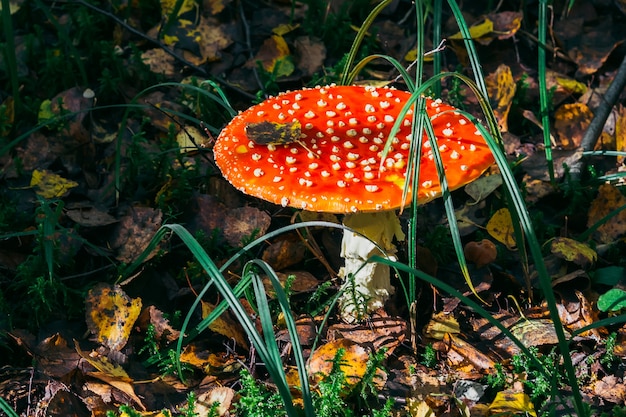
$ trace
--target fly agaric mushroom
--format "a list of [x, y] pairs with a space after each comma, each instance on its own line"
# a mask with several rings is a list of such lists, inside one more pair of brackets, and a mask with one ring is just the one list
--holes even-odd
[[[365, 86], [328, 86], [282, 93], [250, 108], [236, 116], [220, 133], [214, 147], [215, 162], [230, 183], [242, 192], [280, 205], [321, 212], [345, 213], [344, 225], [362, 233], [385, 250], [387, 257], [395, 252], [393, 238], [404, 239], [395, 210], [403, 204], [402, 196], [406, 178], [406, 168], [412, 134], [412, 109], [405, 115], [386, 158], [381, 162], [382, 152], [391, 129], [411, 94], [393, 88]], [[491, 152], [475, 126], [452, 107], [437, 100], [427, 99], [426, 110], [431, 120], [445, 167], [449, 190], [454, 190], [476, 179], [494, 162]], [[379, 264], [363, 265], [368, 258], [380, 252], [371, 241], [351, 232], [345, 232], [342, 243], [342, 254], [346, 263], [340, 274], [344, 277], [354, 276], [356, 299], [346, 291], [340, 300], [341, 317], [349, 321], [380, 308], [393, 292], [388, 266]], [[438, 197], [441, 193], [430, 142], [424, 139], [418, 191], [418, 202], [423, 203]], [[268, 122], [275, 125], [277, 140], [273, 141], [265, 128], [263, 140], [257, 140], [246, 128]]]

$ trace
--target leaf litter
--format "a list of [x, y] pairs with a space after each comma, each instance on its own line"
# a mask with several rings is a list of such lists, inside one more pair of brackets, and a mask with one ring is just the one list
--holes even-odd
[[[176, 193], [185, 187], [183, 179], [151, 183], [156, 171], [133, 171], [133, 159], [147, 152], [146, 166], [160, 164], [161, 146], [171, 128], [177, 130], [180, 147], [189, 150], [203, 138], [193, 130], [194, 141], [185, 141], [183, 118], [165, 116], [159, 106], [185, 113], [177, 98], [161, 91], [141, 97], [142, 109], [127, 122], [128, 129], [118, 135], [120, 113], [100, 114], [88, 88], [74, 87], [52, 93], [39, 109], [39, 122], [64, 120], [27, 135], [2, 161], [2, 180], [17, 207], [34, 212], [37, 198], [64, 203], [58, 235], [79, 225], [75, 235], [92, 246], [80, 249], [80, 265], [90, 272], [108, 256], [120, 265], [135, 262], [160, 226], [178, 215], [224, 262], [227, 248], [238, 249], [252, 236], [261, 237], [289, 217], [281, 208], [246, 199], [215, 179], [200, 184], [180, 202]], [[18, 327], [9, 332], [13, 347], [34, 361], [35, 383], [48, 389], [32, 389], [39, 411], [67, 415], [74, 409], [89, 410], [79, 415], [99, 415], [126, 402], [141, 410], [159, 410], [168, 400], [181, 405], [190, 388], [197, 391], [200, 405], [220, 401], [219, 416], [226, 415], [237, 394], [226, 385], [237, 379], [239, 369], [255, 365], [247, 356], [250, 345], [236, 322], [224, 314], [199, 341], [187, 344], [182, 358], [195, 370], [189, 387], [140, 361], [137, 353], [151, 331], [160, 349], [171, 347], [180, 334], [179, 324], [170, 314], [185, 309], [203, 277], [181, 258], [174, 241], [164, 242], [144, 262], [144, 271], [124, 288], [106, 283], [113, 277], [98, 275], [75, 286], [84, 289], [87, 318], [82, 321], [58, 311], [60, 331], [48, 322], [37, 328], [40, 337]], [[546, 182], [546, 165], [536, 104], [536, 79], [522, 45], [522, 55], [514, 44], [522, 39], [534, 45], [532, 33], [525, 33], [525, 16], [517, 11], [481, 11], [469, 8], [470, 34], [476, 40], [499, 127], [506, 132], [511, 163], [520, 164], [528, 202], [543, 218], [538, 225], [548, 228], [550, 262], [561, 320], [570, 334], [598, 321], [606, 312], [623, 310], [623, 272], [611, 281], [596, 268], [617, 264], [611, 251], [622, 251], [624, 197], [619, 186], [602, 184], [584, 204], [569, 208], [554, 205], [564, 196]], [[508, 361], [520, 351], [491, 324], [426, 286], [420, 288], [419, 324], [412, 328], [399, 297], [364, 323], [322, 325], [323, 308], [312, 315], [303, 314], [297, 321], [298, 337], [308, 353], [312, 378], [326, 373], [339, 348], [347, 350], [342, 366], [350, 384], [358, 380], [372, 349], [387, 348], [387, 372], [376, 379], [381, 392], [406, 402], [409, 416], [441, 415], [453, 405], [465, 409], [454, 401], [455, 391], [438, 376], [467, 385], [494, 373], [494, 364]], [[211, 17], [197, 14], [196, 5], [186, 1], [175, 26], [162, 39], [187, 62], [220, 77], [246, 100], [264, 86], [258, 72], [271, 73], [282, 90], [327, 70], [340, 59], [327, 38], [302, 31], [302, 10], [295, 10], [296, 26], [282, 7], [275, 4], [248, 14], [251, 43], [243, 34], [247, 25], [223, 14], [237, 12], [232, 1], [205, 1], [202, 6]], [[623, 56], [623, 18], [578, 1], [571, 13], [554, 17], [554, 58], [547, 82], [552, 93], [555, 164], [559, 180], [567, 176], [566, 166], [581, 157], [576, 151], [611, 78], [615, 58]], [[554, 328], [543, 305], [523, 305], [521, 296], [533, 272], [522, 267], [508, 207], [501, 207], [498, 174], [471, 185], [471, 199], [456, 211], [464, 224], [465, 249], [474, 276], [485, 282], [480, 291], [492, 295], [493, 316], [527, 345], [549, 349], [555, 346]], [[299, 235], [273, 237], [258, 255], [278, 270], [282, 284], [293, 290], [294, 303], [301, 308], [323, 282], [335, 283], [327, 269], [319, 268]], [[583, 386], [585, 393], [612, 404], [623, 404], [626, 394], [623, 375], [600, 366], [601, 355], [607, 353], [607, 326], [579, 333], [573, 341], [580, 350], [577, 364], [588, 363], [591, 380]], [[462, 394], [480, 416], [501, 413], [537, 415], [528, 396], [518, 384], [490, 396]], [[384, 15], [378, 19], [371, 47], [400, 59], [410, 56], [410, 43], [398, 35], [409, 28]], [[162, 49], [143, 47], [141, 56], [151, 72], [177, 81], [181, 78], [181, 61]], [[31, 250], [26, 237], [8, 237], [0, 249], [2, 268], [13, 275]], [[454, 276], [441, 248], [421, 246], [421, 268], [455, 283]], [[623, 106], [616, 106], [598, 146], [606, 150], [623, 150]], [[21, 407], [27, 398], [9, 383], [28, 384], [29, 380], [7, 370], [0, 379], [0, 394]], [[438, 357], [434, 370], [418, 363], [407, 343], [411, 332], [419, 333], [419, 351], [432, 344]], [[133, 193], [116, 197], [113, 164], [117, 146], [122, 155], [120, 174], [133, 184]], [[195, 167], [198, 178], [211, 171], [210, 162], [188, 151], [170, 166]], [[446, 33], [451, 45], [445, 53], [450, 62], [465, 64], [466, 56], [452, 29]], [[442, 210], [434, 203], [424, 208], [425, 233], [441, 222]], [[620, 343], [611, 352], [624, 359], [625, 328], [616, 326]], [[393, 69], [382, 67], [365, 72], [371, 77], [394, 78]], [[150, 119], [151, 129], [147, 140], [135, 136], [143, 118]], [[199, 317], [205, 317], [220, 300], [203, 301]], [[622, 158], [602, 170], [607, 174], [623, 172]], [[158, 195], [173, 203], [165, 213], [156, 203]], [[311, 231], [321, 241], [334, 240], [329, 231]], [[475, 106], [470, 96], [460, 95], [470, 112]], [[576, 239], [586, 228], [595, 227], [586, 239]], [[133, 85], [123, 84], [129, 98], [136, 93]], [[458, 94], [451, 83], [444, 83], [445, 92]], [[290, 343], [283, 332], [279, 341], [286, 350]], [[32, 223], [12, 232], [36, 230]], [[184, 282], [176, 275], [183, 269], [189, 275]], [[322, 344], [310, 352], [318, 333]], [[156, 26], [147, 34], [154, 37], [160, 29]], [[162, 13], [175, 6], [164, 2]], [[93, 340], [81, 337], [88, 330]], [[607, 280], [596, 286], [598, 276]]]

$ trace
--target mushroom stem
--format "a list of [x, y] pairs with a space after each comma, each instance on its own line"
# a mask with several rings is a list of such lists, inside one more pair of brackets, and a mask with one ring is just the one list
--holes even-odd
[[[397, 240], [404, 240], [405, 236], [401, 229], [399, 220], [394, 210], [366, 213], [354, 213], [348, 214], [344, 217], [343, 224], [353, 230], [362, 233], [365, 237], [350, 231], [345, 231], [342, 240], [341, 256], [345, 259], [345, 265], [340, 271], [340, 276], [344, 278], [343, 293], [339, 300], [340, 312], [343, 320], [350, 323], [361, 320], [364, 316], [382, 307], [394, 291], [390, 281], [390, 271], [387, 265], [376, 263], [365, 263], [372, 255], [383, 255], [394, 259], [396, 248], [393, 243], [394, 236]], [[385, 252], [381, 253], [380, 246]]]

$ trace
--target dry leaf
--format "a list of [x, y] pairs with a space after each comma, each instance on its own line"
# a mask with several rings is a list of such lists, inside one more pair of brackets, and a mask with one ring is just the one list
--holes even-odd
[[[132, 207], [127, 215], [121, 218], [112, 235], [109, 245], [112, 249], [117, 250], [116, 259], [122, 262], [129, 264], [135, 260], [148, 246], [154, 235], [161, 226], [163, 216], [160, 210], [147, 207]], [[153, 252], [149, 254], [145, 261], [149, 260], [159, 252], [157, 247]]]
[[86, 307], [86, 320], [90, 331], [96, 336], [96, 340], [111, 350], [118, 351], [126, 345], [131, 331], [136, 320], [139, 316], [141, 309], [141, 298], [132, 299], [126, 295], [124, 291], [118, 286], [112, 286], [108, 284], [100, 283], [90, 290], [85, 301]]
[[583, 136], [593, 118], [593, 114], [586, 104], [580, 103], [573, 103], [569, 104], [564, 104], [557, 109], [554, 115], [555, 121], [554, 125], [559, 141], [557, 145], [564, 149], [574, 149], [580, 146]]
[[516, 90], [516, 83], [513, 77], [510, 67], [502, 63], [494, 73], [488, 75], [485, 80], [487, 87], [490, 99], [494, 104], [493, 109], [500, 128], [502, 132], [508, 131], [508, 116]]
[[70, 190], [78, 186], [78, 183], [64, 178], [47, 170], [37, 170], [37, 169], [32, 172], [32, 177], [29, 185], [34, 188], [36, 193], [44, 198], [49, 199], [60, 198], [68, 195]]
[[514, 235], [514, 230], [510, 213], [508, 209], [502, 208], [495, 212], [486, 225], [487, 232], [495, 239], [510, 249], [514, 249], [516, 246]]
[[495, 398], [489, 407], [489, 415], [492, 416], [500, 415], [513, 416], [517, 415], [522, 416], [531, 416], [536, 417], [537, 415], [532, 402], [529, 396], [522, 392], [517, 393], [501, 391], [497, 393]]
[[[587, 227], [591, 227], [602, 219], [612, 211], [622, 207], [626, 205], [626, 197], [623, 196], [618, 188], [612, 185], [604, 184], [599, 187], [597, 196], [591, 204], [588, 215]], [[622, 210], [616, 215], [610, 218], [595, 231], [593, 237], [601, 243], [612, 243], [620, 237], [626, 234], [626, 210]]]
[[438, 340], [442, 340], [447, 333], [452, 333], [456, 334], [460, 333], [460, 327], [458, 322], [453, 315], [442, 312], [439, 312], [434, 314], [424, 329], [424, 335], [429, 338]]
[[584, 268], [590, 267], [597, 259], [597, 253], [587, 245], [585, 243], [579, 242], [569, 238], [559, 237], [553, 239], [551, 245], [551, 253], [559, 257]]
[[[228, 311], [225, 311], [209, 325], [209, 329], [227, 338], [232, 339], [240, 346], [248, 350], [248, 340], [242, 327], [239, 322], [233, 320]], [[214, 310], [216, 306], [208, 302], [203, 301], [201, 302], [202, 310], [202, 318], [205, 319]]]

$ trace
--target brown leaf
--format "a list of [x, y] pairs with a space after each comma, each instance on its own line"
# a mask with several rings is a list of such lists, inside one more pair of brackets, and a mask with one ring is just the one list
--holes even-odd
[[221, 226], [226, 240], [231, 247], [243, 247], [242, 242], [248, 239], [252, 236], [256, 238], [264, 235], [270, 225], [271, 217], [265, 212], [253, 207], [246, 206], [229, 210], [228, 213]]
[[557, 237], [551, 241], [551, 253], [559, 257], [575, 264], [581, 267], [586, 268], [594, 264], [597, 259], [597, 253], [587, 245], [585, 243], [579, 242], [569, 238], [561, 237]]
[[405, 340], [407, 332], [407, 322], [401, 318], [389, 317], [382, 310], [372, 314], [370, 318], [363, 324], [352, 324], [340, 323], [330, 326], [327, 337], [330, 341], [344, 338], [365, 345], [372, 345], [375, 351], [383, 347], [387, 349], [386, 355], [391, 355], [396, 348]]
[[[130, 209], [128, 214], [120, 219], [120, 222], [114, 230], [109, 246], [117, 251], [116, 259], [125, 263], [131, 263], [146, 249], [152, 238], [161, 225], [163, 216], [161, 210], [148, 207], [134, 207]], [[158, 247], [145, 260], [147, 261], [157, 254]]]
[[[213, 331], [229, 339], [233, 339], [237, 345], [241, 346], [246, 349], [248, 349], [248, 339], [241, 325], [233, 319], [228, 311], [224, 311], [218, 318], [213, 321], [209, 327]], [[201, 301], [202, 309], [202, 318], [205, 319], [217, 306], [205, 301]]]
[[144, 309], [138, 319], [138, 324], [141, 330], [145, 332], [149, 325], [153, 326], [155, 333], [155, 338], [158, 342], [164, 339], [168, 342], [173, 342], [179, 338], [180, 332], [172, 327], [169, 322], [169, 320], [164, 317], [163, 312], [156, 307], [151, 305]]
[[557, 145], [564, 149], [574, 149], [579, 147], [583, 136], [593, 118], [593, 114], [586, 104], [580, 103], [573, 103], [569, 104], [564, 104], [557, 109], [554, 115], [555, 121], [554, 125], [559, 141]]
[[132, 299], [118, 286], [112, 286], [108, 284], [100, 283], [90, 290], [85, 301], [86, 307], [86, 318], [87, 324], [91, 332], [96, 336], [96, 340], [111, 350], [118, 351], [126, 345], [131, 331], [136, 320], [139, 316], [141, 308], [141, 298]]
[[268, 246], [263, 252], [262, 259], [269, 264], [276, 270], [282, 270], [298, 263], [302, 261], [306, 252], [306, 247], [299, 237], [295, 235], [282, 235], [279, 239]]
[[295, 52], [298, 58], [297, 61], [297, 67], [303, 74], [306, 77], [310, 76], [320, 71], [323, 67], [324, 62], [326, 58], [326, 47], [320, 40], [306, 36], [302, 36], [295, 39], [294, 42]]
[[[623, 196], [618, 188], [612, 185], [604, 184], [598, 188], [598, 195], [591, 204], [588, 215], [587, 227], [590, 227], [602, 219], [612, 211], [626, 205], [626, 197]], [[611, 218], [603, 224], [594, 232], [593, 237], [601, 243], [612, 243], [620, 237], [626, 234], [626, 209]]]

